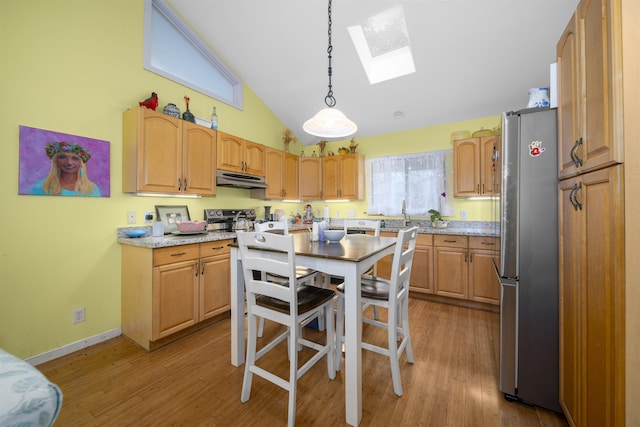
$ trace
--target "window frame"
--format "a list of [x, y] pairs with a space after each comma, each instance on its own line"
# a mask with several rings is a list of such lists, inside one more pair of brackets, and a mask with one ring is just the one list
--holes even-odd
[[[145, 0], [144, 19], [144, 68], [149, 71], [229, 105], [241, 110], [243, 106], [243, 85], [239, 78], [232, 72], [225, 65], [215, 54], [169, 5], [163, 0]], [[170, 70], [161, 69], [152, 65], [152, 51], [153, 41], [152, 30], [154, 9], [164, 16], [176, 30], [210, 65], [232, 86], [232, 97], [225, 96], [210, 89], [205, 88], [195, 83], [173, 74]]]

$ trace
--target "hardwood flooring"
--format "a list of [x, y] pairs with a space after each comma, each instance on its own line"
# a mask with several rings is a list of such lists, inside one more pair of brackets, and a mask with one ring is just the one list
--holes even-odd
[[[287, 423], [287, 392], [255, 375], [250, 400], [245, 404], [239, 402], [244, 368], [230, 365], [230, 319], [225, 319], [183, 339], [149, 353], [122, 336], [37, 366], [49, 379], [60, 386], [64, 394], [63, 407], [55, 426], [281, 426]], [[498, 390], [499, 314], [415, 299], [410, 299], [410, 320], [415, 363], [409, 365], [403, 355], [401, 368], [404, 396], [394, 396], [389, 365], [386, 357], [363, 350], [363, 412], [361, 426], [442, 426], [459, 427], [535, 426], [562, 427], [567, 425], [563, 415], [537, 407], [506, 401]], [[327, 378], [326, 361], [322, 360], [299, 380], [296, 421], [299, 426], [345, 426], [343, 370], [332, 381]], [[286, 343], [262, 359], [287, 377]], [[384, 333], [365, 324], [362, 336], [384, 341]], [[275, 333], [279, 327], [267, 321], [265, 336]], [[311, 337], [320, 335], [317, 331], [305, 328], [305, 333]]]

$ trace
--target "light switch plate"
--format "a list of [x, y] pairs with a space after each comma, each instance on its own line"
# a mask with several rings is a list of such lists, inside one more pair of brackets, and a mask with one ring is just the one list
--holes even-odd
[[356, 215], [356, 211], [354, 210], [347, 210], [347, 216], [350, 217], [355, 217]]

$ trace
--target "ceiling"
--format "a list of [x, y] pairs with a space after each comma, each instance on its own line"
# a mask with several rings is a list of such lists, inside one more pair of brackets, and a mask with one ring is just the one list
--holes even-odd
[[[333, 92], [339, 109], [359, 126], [355, 138], [484, 117], [527, 107], [529, 88], [549, 86], [549, 65], [555, 61], [556, 44], [579, 0], [332, 0]], [[328, 91], [327, 60], [328, 29], [327, 0], [168, 0], [228, 65], [305, 145], [315, 144], [320, 138], [305, 134], [301, 125], [322, 108]], [[415, 73], [389, 81], [370, 85], [347, 31], [347, 26], [358, 25], [366, 18], [398, 6], [403, 7], [416, 69]], [[403, 117], [397, 118], [395, 112], [401, 112]]]

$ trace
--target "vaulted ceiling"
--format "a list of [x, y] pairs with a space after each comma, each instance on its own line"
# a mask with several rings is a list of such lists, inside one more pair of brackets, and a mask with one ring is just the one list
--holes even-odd
[[[339, 109], [359, 126], [355, 138], [489, 116], [527, 107], [529, 88], [549, 86], [549, 65], [555, 62], [557, 42], [579, 0], [332, 0], [333, 90]], [[328, 88], [327, 65], [328, 0], [167, 0], [190, 25], [305, 145], [315, 144], [320, 138], [307, 135], [301, 125], [323, 107]], [[346, 27], [361, 24], [363, 20], [399, 5], [403, 7], [416, 69], [416, 73], [370, 86]]]

